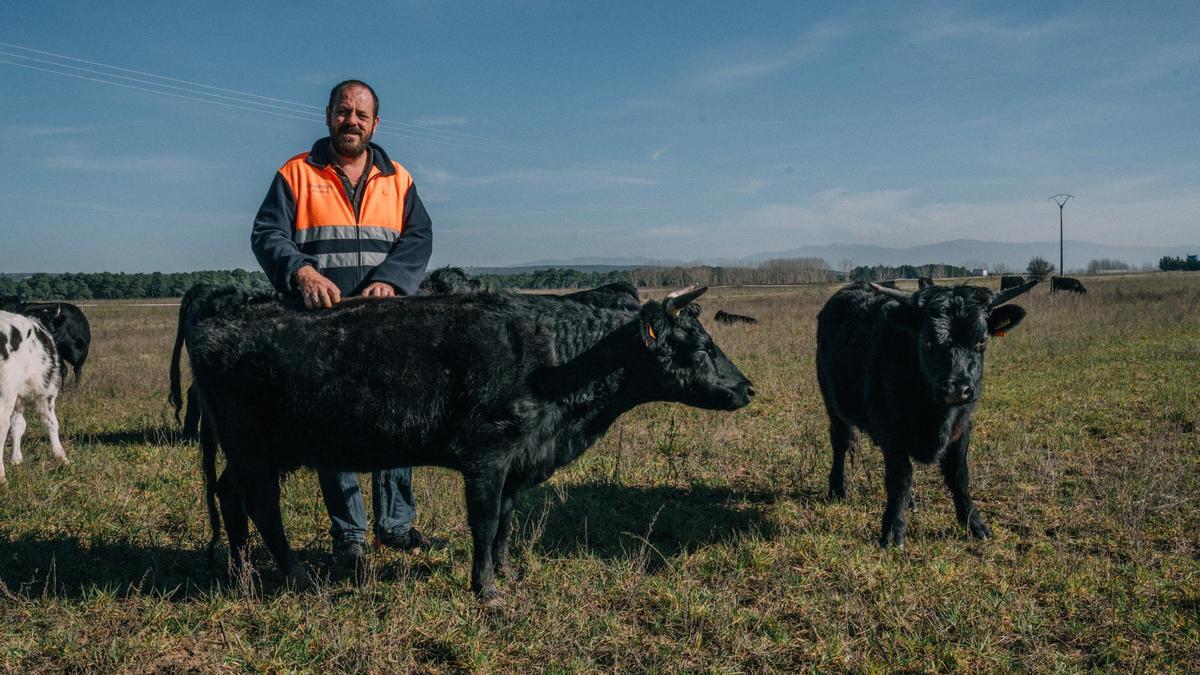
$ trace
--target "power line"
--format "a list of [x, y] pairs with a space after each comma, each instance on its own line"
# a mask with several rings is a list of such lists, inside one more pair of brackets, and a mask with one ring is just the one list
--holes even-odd
[[[1, 46], [141, 76], [134, 77], [42, 59], [23, 54], [0, 50], [0, 56], [43, 64], [39, 66], [24, 62], [0, 59], [0, 63], [46, 73], [205, 103], [303, 121], [325, 121], [322, 107], [126, 68], [0, 41]], [[411, 140], [428, 142], [453, 147], [545, 159], [548, 155], [516, 143], [408, 123], [381, 121], [375, 133]], [[154, 78], [187, 86], [181, 86], [145, 79]], [[236, 96], [219, 95], [213, 91], [225, 92]], [[78, 72], [64, 72], [64, 68]]]

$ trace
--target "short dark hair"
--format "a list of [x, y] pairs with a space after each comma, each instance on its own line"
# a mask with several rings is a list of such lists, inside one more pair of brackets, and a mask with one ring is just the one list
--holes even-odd
[[374, 89], [368, 84], [360, 80], [353, 79], [343, 81], [334, 86], [330, 93], [327, 109], [332, 110], [337, 101], [342, 89], [346, 87], [357, 86], [367, 89], [372, 95], [374, 102], [374, 116], [378, 118], [379, 106], [379, 99]]

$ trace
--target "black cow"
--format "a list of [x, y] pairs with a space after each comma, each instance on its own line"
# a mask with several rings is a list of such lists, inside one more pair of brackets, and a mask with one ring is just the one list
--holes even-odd
[[969, 495], [967, 454], [971, 431], [971, 416], [982, 389], [984, 353], [989, 335], [1000, 335], [1016, 326], [1026, 314], [1020, 306], [1003, 304], [1032, 287], [1035, 281], [996, 295], [990, 289], [974, 286], [933, 286], [911, 294], [864, 283], [844, 288], [833, 295], [818, 315], [816, 364], [818, 380], [829, 418], [833, 463], [828, 482], [831, 499], [845, 498], [845, 454], [855, 446], [854, 429], [865, 431], [884, 453], [887, 499], [879, 545], [903, 545], [905, 525], [903, 507], [911, 501], [912, 459], [925, 463], [938, 462], [954, 502], [958, 520], [976, 538], [991, 536]]
[[714, 319], [718, 322], [726, 325], [743, 324], [753, 325], [758, 323], [758, 319], [748, 316], [735, 314], [726, 312], [724, 310], [720, 310], [714, 315]]
[[[548, 295], [544, 297], [571, 301], [595, 307], [637, 311], [641, 304], [637, 289], [633, 284], [626, 282], [615, 282], [598, 287], [563, 295]], [[493, 292], [478, 280], [469, 276], [461, 268], [447, 267], [435, 270], [426, 275], [421, 284], [421, 289], [424, 294], [439, 295], [484, 292]], [[193, 387], [189, 386], [187, 393], [187, 402], [182, 431], [185, 438], [198, 438], [201, 419], [201, 410]], [[176, 421], [179, 422], [179, 414], [183, 401], [176, 399], [177, 394], [171, 394], [168, 399], [176, 408]], [[264, 294], [254, 299], [260, 302], [267, 299], [282, 299], [282, 297]], [[195, 298], [185, 296], [181, 303], [181, 312], [184, 305], [194, 302]], [[179, 383], [174, 383], [175, 388], [179, 388]]]
[[58, 354], [58, 360], [61, 380], [65, 384], [68, 363], [71, 365], [77, 384], [81, 376], [81, 372], [89, 353], [91, 337], [90, 324], [81, 309], [74, 304], [63, 302], [24, 302], [16, 296], [5, 296], [0, 299], [0, 310], [21, 314], [38, 320], [53, 338]]
[[1025, 278], [1019, 275], [1001, 275], [1000, 288], [1002, 291], [1018, 287], [1027, 282]]
[[215, 486], [234, 564], [241, 565], [250, 516], [283, 573], [302, 584], [307, 575], [291, 558], [279, 508], [279, 475], [302, 466], [362, 471], [403, 466], [437, 465], [462, 471], [474, 551], [471, 588], [483, 599], [495, 596], [494, 574], [506, 572], [509, 523], [516, 491], [539, 483], [588, 449], [622, 413], [646, 401], [674, 401], [704, 408], [733, 410], [748, 404], [754, 392], [750, 383], [713, 342], [697, 318], [700, 308], [692, 303], [706, 288], [672, 294], [663, 303], [649, 302], [638, 311], [612, 310], [535, 296], [483, 293], [346, 301], [327, 311], [298, 312], [273, 302], [255, 303], [242, 291], [208, 287], [182, 307], [172, 368], [173, 395], [177, 401], [180, 344], [186, 340], [198, 395], [204, 408], [201, 435], [206, 480], [214, 481], [217, 440], [227, 463]]
[[932, 278], [922, 276], [918, 276], [918, 285], [919, 289], [923, 289], [932, 286], [936, 285]]
[[471, 277], [458, 267], [444, 267], [429, 272], [423, 279], [420, 285], [421, 292], [428, 294], [450, 294], [474, 292], [481, 290], [483, 285], [481, 281]]
[[1078, 279], [1069, 277], [1056, 276], [1051, 278], [1051, 293], [1055, 293], [1061, 290], [1082, 294], [1086, 294], [1088, 292]]
[[641, 306], [641, 300], [636, 286], [629, 282], [613, 282], [595, 288], [559, 295], [547, 296], [562, 300], [571, 301], [599, 308], [618, 309], [632, 311], [638, 311]]
[[894, 280], [888, 280], [880, 283], [879, 285], [886, 288], [895, 289], [897, 288], [896, 281]]

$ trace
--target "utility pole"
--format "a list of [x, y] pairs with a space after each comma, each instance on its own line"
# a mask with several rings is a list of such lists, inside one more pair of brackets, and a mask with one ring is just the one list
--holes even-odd
[[1067, 201], [1073, 197], [1073, 195], [1062, 193], [1049, 197], [1049, 199], [1055, 201], [1059, 208], [1060, 212], [1060, 255], [1059, 276], [1065, 275], [1065, 270], [1063, 252], [1063, 209]]

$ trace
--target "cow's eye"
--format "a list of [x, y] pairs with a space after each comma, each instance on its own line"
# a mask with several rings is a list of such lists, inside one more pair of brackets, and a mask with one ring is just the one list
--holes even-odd
[[695, 359], [698, 363], [710, 357], [709, 352], [705, 349], [700, 349], [695, 352]]

